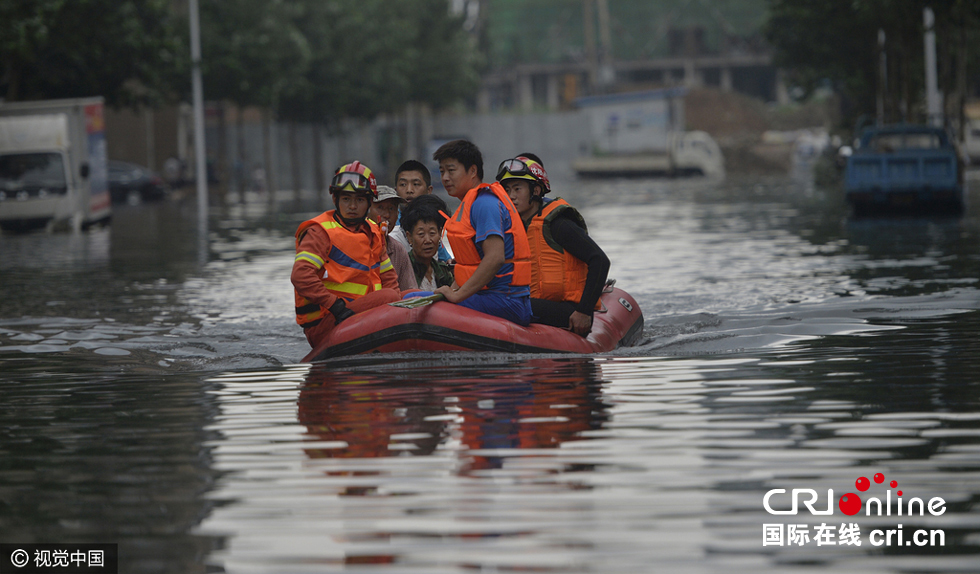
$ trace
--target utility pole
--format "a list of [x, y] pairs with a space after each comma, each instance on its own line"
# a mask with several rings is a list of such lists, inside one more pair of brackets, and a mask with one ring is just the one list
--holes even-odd
[[585, 53], [587, 61], [589, 90], [593, 93], [596, 89], [598, 84], [598, 55], [596, 47], [594, 12], [594, 0], [583, 0], [583, 30]]
[[958, 141], [964, 144], [966, 133], [966, 125], [965, 108], [967, 89], [967, 42], [966, 35], [968, 14], [965, 1], [959, 1], [960, 14], [958, 50], [957, 51], [957, 87], [958, 97], [957, 101], [958, 127]]
[[608, 0], [597, 0], [598, 14], [598, 19], [600, 34], [599, 69], [599, 80], [604, 90], [615, 81], [615, 71], [612, 65], [613, 57], [608, 4]]
[[925, 49], [926, 85], [927, 123], [934, 126], [942, 127], [943, 121], [941, 98], [937, 83], [936, 51], [934, 26], [935, 20], [933, 10], [927, 7], [923, 11], [923, 19], [925, 31], [924, 39]]
[[885, 118], [885, 95], [887, 92], [887, 54], [885, 49], [886, 35], [884, 29], [879, 29], [878, 34], [879, 66], [878, 82], [876, 98], [876, 125], [880, 127], [884, 124]]
[[194, 126], [195, 165], [195, 175], [199, 216], [199, 221], [206, 228], [208, 212], [208, 198], [203, 100], [203, 88], [201, 72], [201, 50], [198, 0], [189, 0], [189, 10], [192, 72], [192, 87]]

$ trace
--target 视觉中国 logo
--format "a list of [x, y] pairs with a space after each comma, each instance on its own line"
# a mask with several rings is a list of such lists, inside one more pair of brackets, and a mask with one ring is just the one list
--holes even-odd
[[945, 534], [943, 530], [905, 530], [900, 522], [902, 518], [912, 519], [926, 515], [939, 516], [945, 513], [945, 500], [938, 496], [927, 499], [917, 496], [906, 496], [896, 480], [886, 481], [885, 474], [878, 472], [870, 480], [864, 476], [857, 478], [854, 485], [857, 492], [847, 492], [835, 500], [833, 489], [827, 489], [825, 500], [812, 488], [794, 488], [788, 495], [786, 489], [771, 489], [763, 497], [763, 506], [769, 514], [777, 516], [798, 516], [830, 517], [839, 512], [842, 520], [839, 524], [832, 518], [822, 518], [820, 523], [802, 522], [797, 517], [787, 522], [763, 524], [763, 546], [802, 546], [813, 543], [818, 546], [841, 545], [862, 546], [861, 525], [852, 521], [864, 516], [895, 516], [897, 524], [895, 528], [869, 530], [867, 541], [872, 546], [945, 546]]

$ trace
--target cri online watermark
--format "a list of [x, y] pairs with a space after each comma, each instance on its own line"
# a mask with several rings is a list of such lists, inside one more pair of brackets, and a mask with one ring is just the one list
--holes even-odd
[[[896, 511], [894, 516], [924, 516], [926, 511], [933, 516], [940, 516], [946, 512], [945, 500], [940, 497], [934, 497], [926, 501], [918, 497], [903, 499], [903, 490], [897, 490], [893, 499], [893, 489], [897, 489], [897, 481], [891, 480], [883, 500], [877, 496], [868, 496], [865, 502], [858, 493], [849, 492], [841, 496], [837, 505], [840, 512], [848, 516], [858, 515], [863, 508], [866, 516], [892, 516], [893, 506]], [[896, 529], [875, 529], [870, 531], [868, 541], [871, 546], [945, 546], [945, 532], [939, 529], [904, 532], [902, 524], [898, 524]], [[763, 499], [763, 506], [768, 513], [774, 515], [798, 515], [801, 503], [813, 516], [833, 516], [834, 489], [827, 489], [826, 509], [821, 509], [816, 506], [819, 496], [815, 489], [791, 489], [791, 509], [781, 510], [773, 509], [773, 497], [786, 494], [786, 489], [774, 489], [767, 492]], [[824, 522], [813, 526], [812, 539], [818, 546], [833, 545], [850, 545], [861, 546], [862, 542], [859, 524], [852, 522], [841, 522], [840, 527]], [[770, 523], [763, 525], [763, 546], [805, 545], [811, 542], [810, 524], [797, 524]], [[857, 491], [866, 492], [871, 488], [871, 480], [863, 476], [854, 481]], [[874, 483], [881, 484], [886, 480], [881, 472], [873, 476]]]

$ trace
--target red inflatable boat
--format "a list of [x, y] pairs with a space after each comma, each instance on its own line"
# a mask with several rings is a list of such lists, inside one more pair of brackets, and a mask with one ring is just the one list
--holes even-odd
[[439, 302], [412, 309], [385, 305], [354, 316], [342, 323], [330, 333], [328, 338], [302, 360], [310, 362], [341, 356], [379, 352], [434, 351], [483, 351], [517, 353], [598, 353], [612, 350], [619, 346], [631, 346], [641, 338], [643, 327], [643, 317], [639, 305], [629, 294], [619, 289], [608, 287], [601, 297], [602, 309], [594, 314], [592, 331], [586, 339], [566, 330], [539, 324], [522, 327], [509, 321], [446, 302]]

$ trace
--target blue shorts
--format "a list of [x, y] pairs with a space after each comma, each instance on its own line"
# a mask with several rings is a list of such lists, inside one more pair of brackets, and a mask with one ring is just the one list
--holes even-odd
[[[530, 296], [515, 297], [489, 291], [482, 290], [460, 302], [459, 305], [481, 312], [506, 319], [522, 326], [528, 326], [531, 318]], [[434, 293], [430, 291], [420, 291], [405, 295], [403, 299], [418, 297], [429, 296]]]

